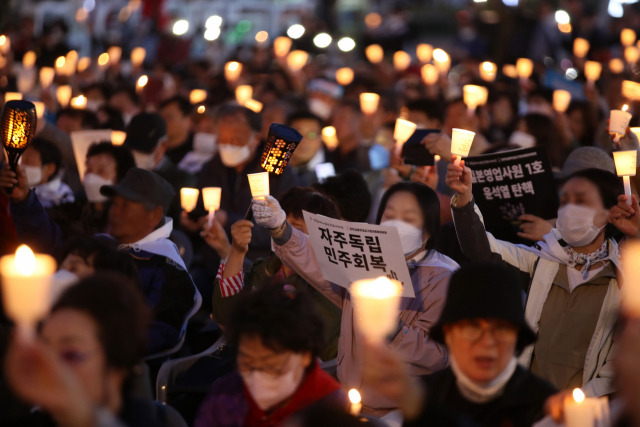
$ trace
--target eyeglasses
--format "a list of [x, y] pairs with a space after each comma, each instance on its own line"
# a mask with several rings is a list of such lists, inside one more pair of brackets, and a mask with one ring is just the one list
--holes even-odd
[[263, 366], [255, 367], [257, 366], [252, 366], [248, 363], [240, 356], [238, 356], [237, 361], [237, 368], [239, 372], [249, 373], [253, 371], [259, 371], [274, 377], [278, 377], [284, 374], [287, 370], [289, 363], [291, 359], [291, 355], [279, 366], [275, 366], [268, 363]]
[[513, 342], [517, 337], [517, 332], [518, 328], [509, 322], [482, 322], [475, 320], [463, 321], [456, 324], [461, 336], [465, 339], [471, 342], [476, 342], [484, 336], [485, 332], [489, 332], [493, 338], [498, 342], [503, 343]]

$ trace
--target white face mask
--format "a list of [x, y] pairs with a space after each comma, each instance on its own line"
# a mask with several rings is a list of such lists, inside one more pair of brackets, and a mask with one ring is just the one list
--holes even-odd
[[146, 153], [132, 149], [132, 153], [137, 167], [143, 169], [150, 171], [154, 169], [154, 163], [153, 153]]
[[593, 242], [601, 231], [606, 225], [599, 228], [594, 225], [594, 219], [597, 213], [595, 209], [589, 207], [572, 204], [567, 204], [558, 210], [558, 217], [556, 223], [556, 228], [560, 233], [564, 241], [569, 245], [573, 247], [580, 247], [585, 246]]
[[308, 106], [310, 111], [326, 121], [330, 118], [332, 110], [331, 105], [324, 101], [320, 99], [314, 98], [308, 99]]
[[41, 183], [42, 179], [42, 168], [35, 166], [29, 166], [24, 164], [20, 166], [24, 172], [26, 176], [29, 187], [33, 187]]
[[294, 394], [302, 381], [305, 369], [302, 363], [302, 354], [295, 354], [290, 359], [289, 366], [293, 365], [294, 367], [290, 369], [284, 374], [277, 376], [260, 371], [241, 372], [242, 379], [254, 400], [260, 409], [267, 410], [282, 402]]
[[249, 158], [251, 154], [251, 149], [247, 146], [249, 145], [237, 146], [229, 144], [219, 144], [219, 152], [223, 164], [228, 167], [235, 167], [240, 165], [246, 162]]
[[535, 137], [527, 133], [517, 130], [511, 134], [509, 140], [509, 144], [517, 146], [523, 148], [530, 148], [535, 146], [536, 142]]
[[379, 225], [393, 227], [397, 229], [400, 239], [404, 255], [408, 255], [413, 253], [421, 247], [423, 243], [422, 234], [422, 230], [410, 224], [400, 220], [386, 220]]
[[108, 198], [100, 193], [100, 188], [104, 185], [111, 185], [114, 183], [110, 180], [108, 180], [96, 174], [90, 173], [86, 173], [83, 180], [83, 186], [88, 200], [93, 203], [106, 201]]
[[213, 154], [215, 150], [216, 142], [216, 136], [211, 134], [201, 132], [194, 135], [193, 142], [193, 151], [202, 154]]

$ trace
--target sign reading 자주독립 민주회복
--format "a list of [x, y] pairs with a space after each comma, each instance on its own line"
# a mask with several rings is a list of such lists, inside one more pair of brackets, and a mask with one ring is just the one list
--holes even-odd
[[525, 213], [548, 219], [557, 217], [558, 197], [552, 171], [543, 147], [532, 147], [466, 158], [465, 163], [472, 171], [472, 184], [474, 200], [482, 213], [486, 229], [498, 238], [511, 241], [523, 240], [517, 236], [521, 222], [518, 218]]
[[325, 280], [326, 280], [348, 289], [351, 283], [363, 279], [371, 279], [384, 276], [397, 281], [403, 285], [402, 297], [414, 297], [415, 295], [397, 231], [394, 227], [383, 226], [343, 221], [303, 211], [304, 218], [309, 232], [309, 238]]

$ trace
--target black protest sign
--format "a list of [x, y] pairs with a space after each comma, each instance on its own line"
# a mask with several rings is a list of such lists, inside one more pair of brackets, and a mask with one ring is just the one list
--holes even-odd
[[534, 147], [466, 158], [465, 162], [472, 172], [473, 193], [476, 203], [482, 212], [486, 229], [491, 232], [498, 238], [511, 241], [522, 241], [517, 235], [521, 222], [518, 218], [524, 214], [532, 214], [548, 220], [557, 216], [558, 196], [552, 171], [543, 147]]

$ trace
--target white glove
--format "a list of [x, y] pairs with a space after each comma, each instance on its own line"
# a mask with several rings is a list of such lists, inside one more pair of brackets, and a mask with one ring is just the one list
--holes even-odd
[[265, 199], [267, 200], [257, 199], [253, 199], [252, 204], [252, 208], [253, 214], [256, 224], [269, 229], [274, 229], [282, 225], [286, 219], [286, 215], [275, 198], [269, 195]]

